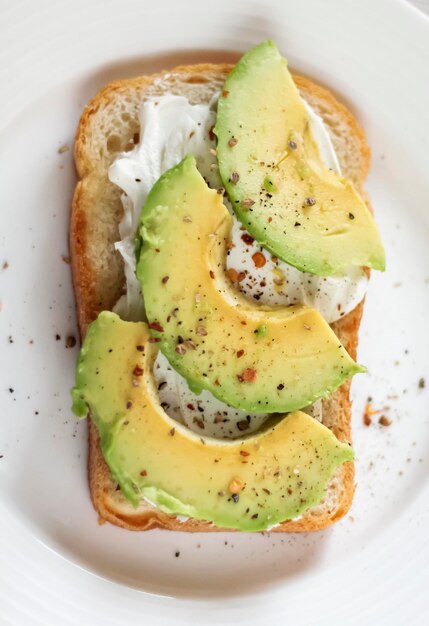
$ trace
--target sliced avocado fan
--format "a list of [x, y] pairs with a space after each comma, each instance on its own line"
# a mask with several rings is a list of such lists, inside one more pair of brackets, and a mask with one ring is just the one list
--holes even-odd
[[141, 283], [152, 341], [156, 342], [173, 367], [186, 379], [192, 391], [199, 394], [203, 388], [230, 406], [257, 413], [293, 411], [309, 405], [317, 399], [328, 395], [354, 374], [365, 370], [354, 362], [317, 310], [303, 306], [269, 308], [252, 304], [235, 292], [225, 274], [225, 260], [231, 232], [232, 218], [223, 204], [221, 195], [209, 188], [197, 170], [194, 157], [188, 156], [181, 163], [164, 174], [153, 187], [142, 210], [140, 232], [142, 243], [137, 268], [137, 275]]
[[352, 183], [325, 167], [310, 129], [309, 116], [286, 64], [273, 42], [265, 41], [244, 55], [228, 76], [219, 98], [215, 131], [218, 139], [217, 150], [220, 175], [237, 217], [259, 243], [276, 256], [301, 270], [322, 276], [340, 274], [351, 266], [366, 266], [380, 270], [385, 269], [385, 257], [379, 234], [371, 213]]
[[330, 430], [302, 412], [291, 413], [262, 432], [241, 440], [230, 441], [202, 438], [168, 417], [160, 405], [152, 370], [158, 349], [156, 343], [150, 343], [151, 337], [146, 323], [122, 322], [117, 315], [103, 311], [89, 327], [77, 364], [76, 386], [73, 390], [74, 410], [78, 416], [85, 416], [89, 409], [100, 435], [102, 452], [114, 478], [134, 507], [144, 498], [164, 512], [212, 522], [218, 526], [245, 531], [262, 531], [282, 521], [296, 517], [322, 500], [328, 482], [339, 465], [354, 458], [351, 446], [337, 440]]

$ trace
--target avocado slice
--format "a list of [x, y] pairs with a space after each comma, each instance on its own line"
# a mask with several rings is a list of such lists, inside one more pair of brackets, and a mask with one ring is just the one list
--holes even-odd
[[152, 342], [147, 325], [142, 322], [125, 322], [113, 313], [103, 311], [88, 329], [77, 366], [76, 386], [73, 390], [74, 410], [78, 416], [86, 416], [88, 408], [100, 434], [103, 455], [125, 496], [136, 506], [143, 497], [165, 512], [210, 521], [218, 526], [246, 531], [260, 531], [284, 520], [296, 517], [322, 499], [328, 482], [336, 468], [345, 461], [352, 460], [353, 453], [350, 445], [338, 441], [330, 430], [302, 412], [291, 413], [264, 431], [245, 439], [232, 441], [201, 438], [167, 416], [160, 406], [152, 370], [158, 347]]
[[328, 395], [354, 374], [365, 370], [353, 361], [323, 318], [315, 309], [299, 306], [271, 308], [253, 305], [233, 290], [224, 272], [233, 219], [223, 204], [221, 195], [208, 187], [196, 168], [194, 156], [188, 155], [180, 164], [165, 173], [153, 187], [142, 210], [140, 231], [142, 242], [137, 268], [137, 275], [142, 285], [146, 311], [153, 337], [172, 366], [187, 379], [190, 389], [198, 394], [204, 389], [231, 406], [255, 413], [292, 411], [307, 406], [317, 399]]
[[352, 183], [325, 167], [320, 157], [318, 148], [309, 129], [309, 116], [284, 60], [272, 41], [265, 41], [244, 55], [228, 76], [219, 98], [215, 131], [218, 139], [217, 152], [220, 175], [237, 217], [259, 243], [281, 259], [303, 271], [324, 276], [342, 273], [350, 266], [366, 266], [381, 270], [385, 269], [385, 256], [378, 231], [370, 211]]

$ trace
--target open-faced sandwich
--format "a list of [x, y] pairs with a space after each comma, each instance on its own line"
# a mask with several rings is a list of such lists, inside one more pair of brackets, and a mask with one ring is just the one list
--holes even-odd
[[236, 66], [207, 64], [181, 67], [156, 75], [115, 82], [100, 91], [84, 110], [76, 136], [75, 155], [78, 178], [71, 217], [70, 244], [79, 324], [83, 340], [73, 392], [74, 410], [79, 417], [89, 415], [89, 483], [93, 503], [101, 518], [129, 529], [144, 530], [156, 527], [187, 531], [242, 530], [307, 531], [320, 529], [339, 519], [349, 509], [354, 491], [353, 452], [351, 447], [349, 386], [353, 375], [366, 369], [355, 362], [358, 330], [370, 268], [384, 270], [383, 246], [362, 188], [369, 166], [369, 150], [362, 131], [352, 114], [326, 90], [307, 78], [291, 74], [275, 45], [267, 40], [245, 54]]

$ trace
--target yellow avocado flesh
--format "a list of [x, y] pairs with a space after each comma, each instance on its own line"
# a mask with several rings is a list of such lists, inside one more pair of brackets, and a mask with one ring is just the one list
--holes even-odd
[[258, 242], [278, 257], [301, 270], [320, 275], [333, 275], [341, 273], [351, 266], [366, 266], [381, 270], [385, 268], [385, 256], [378, 231], [369, 209], [351, 182], [342, 178], [324, 166], [309, 127], [309, 116], [284, 60], [273, 43], [267, 40], [247, 53], [234, 68], [227, 79], [219, 99], [215, 132], [218, 139], [217, 151], [220, 175], [238, 218]]
[[305, 407], [320, 397], [327, 396], [347, 379], [363, 369], [352, 360], [328, 325], [316, 310], [302, 306], [270, 308], [254, 305], [234, 291], [225, 275], [225, 261], [233, 220], [216, 191], [210, 190], [196, 168], [194, 157], [188, 156], [177, 166], [166, 173], [153, 188], [142, 211], [141, 224], [142, 245], [137, 271], [142, 287], [147, 315], [155, 339], [172, 366], [185, 377], [190, 388], [198, 394], [203, 388], [231, 406], [257, 413], [291, 411]]
[[99, 431], [104, 458], [126, 497], [136, 506], [144, 497], [165, 512], [210, 521], [218, 526], [246, 531], [260, 531], [282, 521], [296, 517], [322, 499], [328, 482], [339, 465], [353, 458], [352, 447], [337, 440], [330, 430], [302, 412], [291, 413], [263, 432], [242, 440], [229, 441], [201, 438], [167, 416], [160, 405], [152, 372], [158, 346], [150, 342], [150, 334], [145, 323], [124, 322], [113, 313], [103, 312], [89, 328], [77, 366], [76, 385], [73, 391], [74, 411], [81, 416], [86, 415], [88, 407]]

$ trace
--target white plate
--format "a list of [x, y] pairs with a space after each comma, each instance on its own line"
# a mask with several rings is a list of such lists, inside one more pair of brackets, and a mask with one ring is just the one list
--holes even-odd
[[[0, 623], [5, 624], [135, 624], [144, 618], [148, 624], [247, 623], [340, 624], [425, 624], [429, 618], [426, 600], [428, 551], [427, 532], [429, 390], [418, 388], [421, 377], [428, 381], [429, 265], [429, 84], [429, 22], [399, 1], [307, 0], [293, 3], [189, 0], [180, 2], [98, 1], [26, 1], [0, 7], [0, 82], [3, 86], [0, 125], [0, 288], [1, 310], [0, 533]], [[358, 486], [351, 514], [333, 528], [314, 535], [190, 535], [169, 532], [131, 533], [98, 523], [89, 499], [86, 478], [86, 424], [71, 416], [69, 395], [77, 349], [65, 349], [65, 338], [76, 333], [70, 269], [60, 258], [67, 253], [67, 222], [74, 181], [71, 151], [58, 153], [59, 146], [70, 145], [83, 105], [108, 81], [194, 60], [225, 58], [224, 50], [244, 50], [268, 36], [275, 39], [294, 67], [329, 86], [354, 110], [366, 130], [374, 153], [368, 187], [387, 250], [388, 270], [384, 275], [373, 273], [361, 334], [359, 361], [368, 365], [370, 374], [353, 382], [354, 410], [353, 424]], [[391, 427], [363, 427], [362, 414], [367, 396], [392, 419]]]

